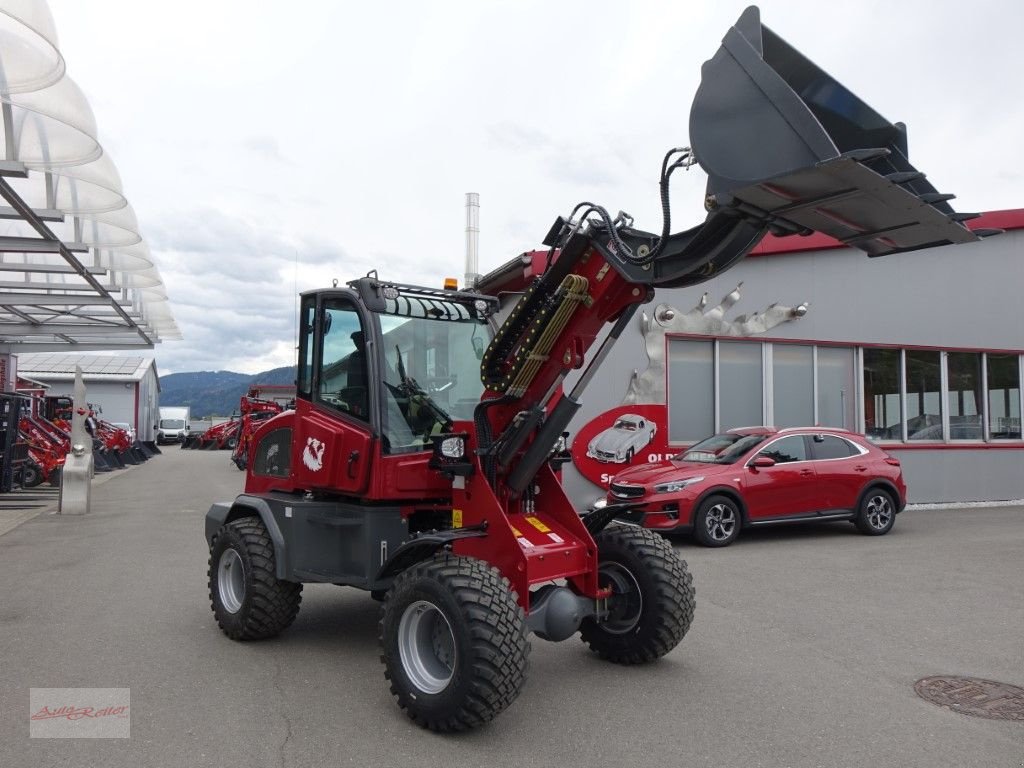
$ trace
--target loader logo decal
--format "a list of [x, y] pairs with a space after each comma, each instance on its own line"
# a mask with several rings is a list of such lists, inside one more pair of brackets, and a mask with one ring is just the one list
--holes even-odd
[[310, 471], [317, 472], [323, 467], [323, 456], [325, 449], [324, 443], [310, 436], [303, 451], [302, 458], [303, 463]]

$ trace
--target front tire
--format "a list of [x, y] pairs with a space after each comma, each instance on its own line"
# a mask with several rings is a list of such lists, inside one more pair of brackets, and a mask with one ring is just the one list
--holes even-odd
[[693, 533], [695, 540], [700, 544], [707, 547], [724, 547], [734, 542], [739, 533], [741, 522], [740, 511], [737, 504], [731, 499], [723, 495], [714, 495], [707, 498], [701, 505], [694, 518]]
[[290, 625], [298, 613], [301, 600], [302, 584], [277, 579], [275, 573], [275, 559], [273, 545], [261, 520], [252, 516], [231, 521], [219, 529], [212, 547], [208, 571], [210, 600], [218, 625], [227, 636], [235, 640], [256, 640], [274, 637]]
[[671, 545], [655, 532], [640, 528], [611, 525], [594, 537], [598, 547], [600, 587], [611, 587], [610, 613], [606, 620], [599, 622], [591, 618], [585, 619], [581, 628], [581, 639], [604, 660], [626, 665], [651, 662], [672, 650], [685, 636], [692, 622], [695, 610], [695, 590], [686, 563], [677, 556]]
[[854, 521], [855, 526], [862, 534], [876, 536], [883, 535], [889, 532], [894, 524], [896, 512], [892, 497], [889, 493], [879, 488], [872, 488], [863, 498]]
[[32, 488], [40, 485], [43, 481], [43, 475], [41, 467], [37, 464], [33, 462], [28, 462], [23, 466], [21, 476], [21, 485], [25, 488]]
[[494, 568], [476, 559], [445, 554], [414, 565], [396, 577], [384, 600], [379, 628], [385, 674], [398, 703], [417, 724], [434, 731], [461, 731], [487, 723], [510, 705], [518, 695], [525, 680], [529, 650], [524, 614], [508, 581]]

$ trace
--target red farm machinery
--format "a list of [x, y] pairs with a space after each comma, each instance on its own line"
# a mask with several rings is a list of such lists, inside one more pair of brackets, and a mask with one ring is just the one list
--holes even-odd
[[[465, 730], [491, 720], [517, 698], [526, 677], [530, 633], [554, 642], [578, 635], [600, 658], [623, 665], [651, 662], [674, 649], [690, 629], [696, 602], [688, 567], [659, 535], [614, 521], [629, 504], [577, 511], [559, 483], [551, 462], [582, 395], [612, 345], [657, 288], [698, 285], [736, 264], [769, 232], [782, 236], [823, 232], [875, 256], [975, 240], [992, 232], [972, 231], [908, 160], [906, 135], [760, 23], [757, 8], [749, 8], [726, 35], [718, 52], [705, 65], [690, 116], [690, 147], [666, 153], [660, 175], [664, 217], [660, 233], [636, 229], [631, 218], [587, 202], [555, 221], [544, 240], [546, 268], [499, 323], [497, 299], [465, 291], [408, 286], [371, 275], [301, 296], [296, 407], [263, 421], [251, 439], [244, 493], [233, 501], [213, 505], [206, 518], [210, 595], [216, 620], [230, 639], [251, 641], [279, 634], [299, 612], [303, 582], [356, 586], [381, 600], [380, 638], [385, 675], [399, 704], [418, 724], [439, 731]], [[689, 230], [670, 232], [669, 183], [673, 170], [698, 163], [708, 175], [705, 220]], [[522, 270], [519, 258], [491, 275]]]

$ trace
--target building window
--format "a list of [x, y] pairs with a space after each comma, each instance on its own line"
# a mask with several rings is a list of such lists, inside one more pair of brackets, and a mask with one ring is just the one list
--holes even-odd
[[682, 339], [670, 339], [668, 346], [668, 383], [669, 441], [675, 443], [695, 442], [715, 433], [714, 404], [714, 342]]
[[833, 347], [817, 347], [817, 402], [818, 410], [816, 424], [853, 430], [855, 423], [855, 370], [853, 350], [849, 348]]
[[815, 423], [814, 414], [814, 347], [794, 344], [774, 344], [772, 350], [773, 424], [779, 427], [805, 426]]
[[942, 426], [941, 369], [941, 353], [937, 351], [908, 350], [905, 354], [906, 366], [906, 432], [908, 440], [943, 440]]
[[763, 383], [762, 344], [758, 342], [721, 342], [719, 346], [719, 408], [720, 430], [725, 430], [745, 426], [764, 424], [763, 403]]
[[1018, 440], [1022, 437], [1021, 428], [1020, 367], [1019, 356], [1014, 354], [991, 354], [986, 354], [988, 420], [990, 437], [994, 440], [1009, 439]]
[[949, 440], [979, 440], [983, 438], [982, 421], [983, 402], [982, 397], [982, 357], [981, 353], [961, 352], [950, 352], [947, 356], [947, 406], [949, 414]]
[[900, 396], [900, 371], [901, 351], [892, 349], [864, 349], [864, 359], [863, 400], [865, 424], [865, 434], [869, 437], [877, 439], [891, 439], [898, 440], [902, 438]]

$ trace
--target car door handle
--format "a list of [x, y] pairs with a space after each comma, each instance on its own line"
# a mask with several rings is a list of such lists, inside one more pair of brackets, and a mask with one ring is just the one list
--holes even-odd
[[358, 460], [360, 455], [359, 450], [353, 450], [350, 454], [348, 460], [347, 466], [347, 470], [349, 478], [355, 478], [355, 474], [353, 472], [353, 468]]
[[854, 467], [854, 470], [858, 472], [863, 472], [867, 471], [867, 467], [864, 465], [858, 465]]
[[810, 476], [814, 474], [814, 471], [810, 469], [804, 469], [799, 473], [803, 476]]

